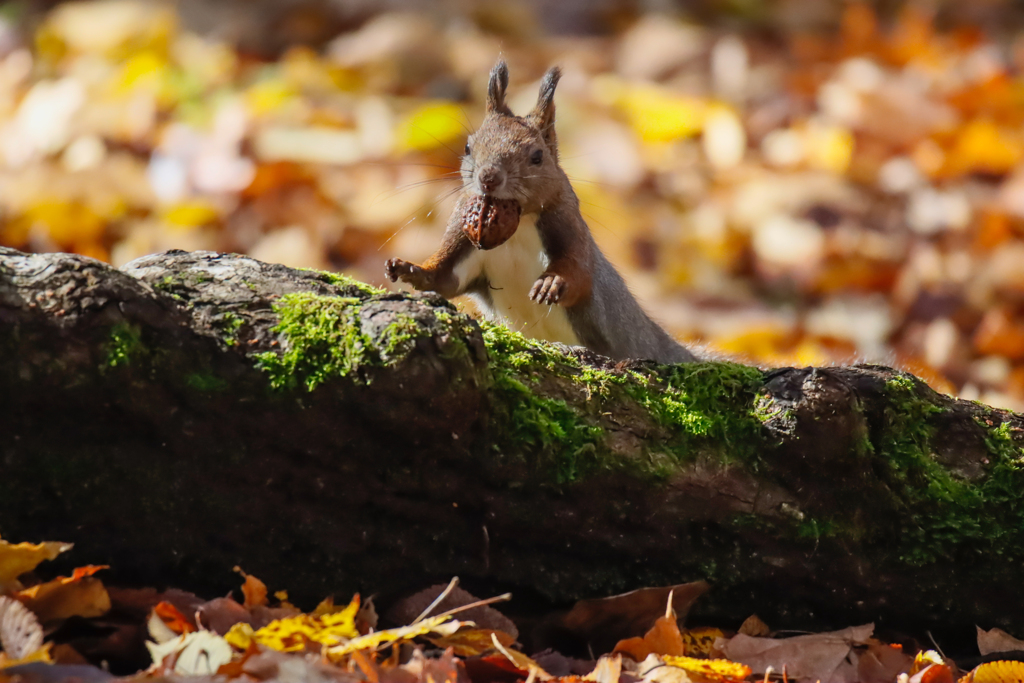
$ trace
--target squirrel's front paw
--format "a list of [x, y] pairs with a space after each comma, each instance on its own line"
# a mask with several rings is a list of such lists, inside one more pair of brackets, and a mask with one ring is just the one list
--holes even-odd
[[529, 298], [536, 303], [553, 305], [560, 302], [567, 288], [567, 283], [565, 279], [557, 274], [545, 273], [536, 281], [530, 291]]
[[392, 282], [397, 282], [399, 279], [406, 283], [411, 284], [418, 289], [417, 283], [422, 280], [424, 272], [421, 266], [396, 258], [390, 258], [385, 263], [385, 276]]

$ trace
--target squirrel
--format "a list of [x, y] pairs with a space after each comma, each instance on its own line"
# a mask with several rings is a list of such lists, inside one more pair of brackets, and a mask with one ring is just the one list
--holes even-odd
[[500, 60], [490, 72], [484, 122], [467, 141], [461, 167], [462, 189], [438, 250], [420, 266], [394, 257], [385, 263], [385, 274], [392, 283], [400, 280], [420, 291], [433, 291], [449, 299], [462, 294], [472, 295], [486, 315], [532, 337], [586, 348], [615, 360], [644, 359], [664, 363], [695, 362], [696, 357], [645, 314], [620, 275], [597, 246], [579, 210], [579, 200], [559, 163], [555, 121], [554, 93], [562, 72], [554, 66], [543, 77], [536, 106], [526, 117], [515, 116], [505, 102], [509, 68]]

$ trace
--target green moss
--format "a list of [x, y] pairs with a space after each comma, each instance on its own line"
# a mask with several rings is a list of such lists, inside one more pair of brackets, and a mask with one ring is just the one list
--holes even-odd
[[992, 456], [985, 478], [979, 482], [966, 481], [936, 460], [931, 445], [935, 431], [935, 419], [945, 411], [920, 394], [928, 390], [907, 374], [888, 381], [886, 387], [891, 406], [886, 410], [883, 437], [878, 447], [880, 474], [898, 497], [919, 513], [903, 530], [899, 560], [912, 567], [948, 561], [952, 554], [965, 562], [986, 553], [1019, 555], [1024, 539], [1024, 494], [1020, 489], [1021, 450], [1011, 438], [1008, 423], [993, 427], [979, 423], [987, 432], [986, 441]]
[[320, 281], [340, 288], [347, 289], [353, 294], [360, 294], [366, 297], [384, 294], [386, 290], [369, 285], [344, 274], [329, 271], [325, 271], [309, 268], [299, 268], [298, 270], [315, 274]]
[[359, 320], [360, 300], [346, 297], [326, 297], [308, 293], [285, 294], [272, 308], [279, 317], [279, 323], [272, 329], [284, 337], [287, 346], [281, 354], [273, 351], [257, 354], [257, 366], [269, 374], [271, 386], [278, 389], [300, 385], [311, 391], [328, 380], [351, 375], [371, 359], [371, 342], [362, 332]]
[[399, 313], [394, 322], [387, 326], [381, 335], [381, 350], [386, 358], [393, 358], [407, 355], [413, 348], [416, 340], [424, 335], [424, 329], [411, 315]]
[[188, 374], [185, 379], [187, 386], [194, 390], [204, 393], [222, 392], [228, 388], [228, 381], [209, 373], [194, 372]]
[[[570, 482], [592, 473], [628, 467], [634, 475], [665, 477], [704, 454], [711, 454], [720, 462], [756, 463], [762, 425], [754, 413], [756, 393], [762, 383], [762, 373], [758, 369], [730, 363], [700, 363], [657, 367], [656, 372], [647, 373], [637, 370], [614, 372], [581, 363], [554, 346], [526, 338], [499, 324], [481, 323], [490, 356], [498, 402], [508, 412], [505, 417], [510, 445], [533, 455], [539, 465], [547, 465], [559, 483]], [[666, 432], [662, 450], [643, 453], [643, 457], [627, 460], [613, 456], [605, 445], [599, 401], [569, 401], [537, 393], [534, 388], [550, 375], [573, 380], [586, 398], [609, 397], [635, 401]]]
[[258, 367], [269, 374], [272, 388], [281, 389], [303, 386], [310, 392], [330, 379], [349, 378], [358, 382], [367, 381], [360, 369], [390, 365], [400, 362], [414, 350], [416, 339], [438, 334], [443, 350], [456, 354], [458, 345], [466, 346], [460, 335], [464, 333], [465, 321], [449, 318], [441, 321], [440, 330], [421, 323], [408, 314], [397, 313], [395, 320], [381, 330], [376, 341], [363, 332], [360, 317], [364, 301], [356, 297], [323, 296], [311, 293], [293, 293], [281, 297], [272, 307], [280, 320], [272, 330], [282, 336], [283, 350], [255, 354]]
[[129, 366], [134, 358], [138, 358], [146, 351], [142, 342], [140, 329], [135, 325], [125, 322], [119, 322], [111, 328], [106, 348], [106, 354], [105, 367], [110, 368], [125, 367]]
[[237, 333], [244, 323], [244, 319], [229, 311], [221, 315], [218, 321], [218, 324], [223, 334], [222, 338], [227, 345], [232, 346], [237, 345]]

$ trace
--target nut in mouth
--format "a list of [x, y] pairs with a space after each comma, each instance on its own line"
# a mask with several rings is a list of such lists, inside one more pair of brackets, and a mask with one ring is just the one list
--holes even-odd
[[486, 250], [500, 246], [514, 234], [519, 223], [522, 208], [515, 199], [501, 199], [484, 195], [474, 195], [468, 201], [462, 226], [463, 231], [476, 248]]

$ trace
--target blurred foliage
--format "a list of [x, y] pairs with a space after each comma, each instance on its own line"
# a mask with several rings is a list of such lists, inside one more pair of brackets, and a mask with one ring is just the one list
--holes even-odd
[[815, 364], [860, 359], [900, 364], [944, 391], [1024, 410], [1024, 40], [1013, 37], [1017, 10], [1002, 1], [921, 5], [789, 2], [698, 3], [689, 17], [621, 3], [439, 4], [426, 11], [395, 1], [382, 13], [369, 3], [257, 3], [248, 15], [236, 3], [103, 1], [41, 5], [0, 13], [0, 244], [33, 251], [68, 250], [120, 264], [147, 253], [172, 248], [236, 251], [288, 265], [335, 269], [383, 285], [382, 262], [391, 255], [418, 261], [434, 250], [450, 209], [464, 138], [482, 119], [487, 72], [500, 53], [511, 63], [511, 106], [520, 113], [532, 106], [539, 77], [552, 62], [566, 71], [557, 98], [560, 151], [595, 236], [649, 310], [679, 337], [764, 364]]

